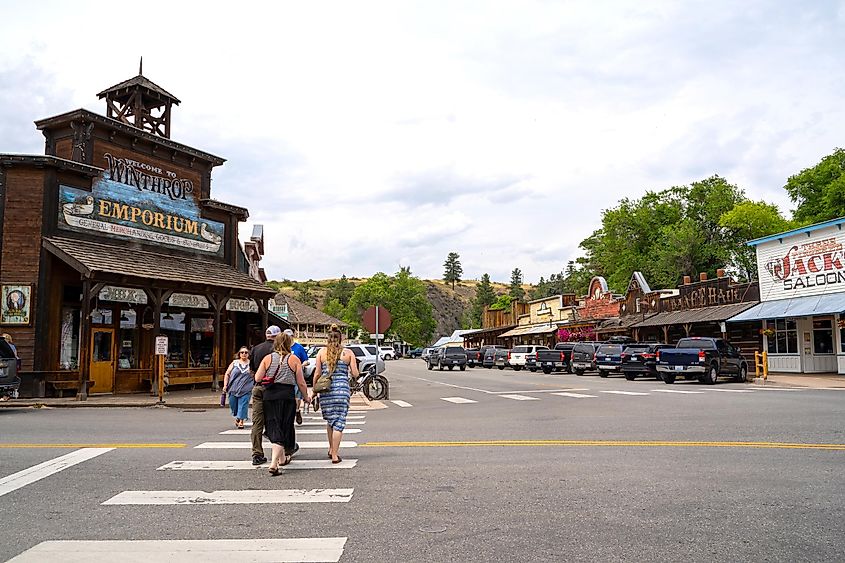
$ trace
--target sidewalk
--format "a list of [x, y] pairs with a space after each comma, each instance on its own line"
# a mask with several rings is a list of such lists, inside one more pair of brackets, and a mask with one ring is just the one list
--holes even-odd
[[[95, 408], [100, 407], [111, 408], [144, 407], [149, 408], [157, 406], [158, 397], [144, 393], [115, 395], [109, 394], [98, 394], [92, 395], [85, 401], [78, 401], [75, 397], [53, 398], [16, 399], [0, 402], [0, 408], [48, 407], [53, 408]], [[185, 409], [220, 409], [220, 392], [214, 392], [209, 389], [181, 390], [166, 393], [164, 397], [165, 403], [163, 407]], [[352, 396], [350, 407], [361, 410], [373, 410], [387, 408], [379, 401], [370, 401], [359, 392]]]
[[770, 386], [776, 386], [802, 388], [809, 388], [813, 389], [824, 388], [828, 389], [833, 388], [845, 390], [845, 375], [831, 374], [816, 374], [810, 375], [779, 373], [769, 373], [765, 383], [762, 378], [751, 378], [749, 381], [754, 384]]

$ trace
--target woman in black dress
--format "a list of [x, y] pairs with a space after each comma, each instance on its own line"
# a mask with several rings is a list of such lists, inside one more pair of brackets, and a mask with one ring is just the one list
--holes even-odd
[[297, 385], [305, 401], [310, 403], [300, 360], [291, 353], [292, 337], [285, 333], [281, 333], [274, 339], [274, 351], [263, 359], [255, 375], [255, 381], [259, 383], [263, 382], [265, 388], [263, 401], [265, 425], [265, 434], [272, 445], [272, 458], [268, 469], [271, 476], [280, 474], [279, 467], [289, 463], [295, 447], [295, 435], [294, 422], [296, 410], [296, 404], [293, 385]]

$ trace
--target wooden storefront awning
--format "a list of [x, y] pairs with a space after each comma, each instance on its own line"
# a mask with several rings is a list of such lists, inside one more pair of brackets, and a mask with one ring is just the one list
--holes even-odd
[[266, 298], [275, 295], [276, 291], [228, 265], [212, 261], [158, 253], [145, 250], [127, 248], [127, 246], [58, 237], [44, 237], [43, 242], [44, 248], [87, 278], [94, 279], [121, 277], [126, 279], [125, 283], [171, 285], [204, 293], [211, 288], [219, 288], [238, 296]]

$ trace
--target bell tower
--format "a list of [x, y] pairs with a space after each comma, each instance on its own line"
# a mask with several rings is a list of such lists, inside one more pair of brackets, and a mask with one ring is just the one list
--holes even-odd
[[181, 103], [177, 98], [143, 76], [142, 57], [138, 75], [103, 91], [98, 94], [99, 99], [105, 98], [107, 109], [107, 117], [120, 121], [161, 137], [170, 138], [170, 123], [172, 106]]

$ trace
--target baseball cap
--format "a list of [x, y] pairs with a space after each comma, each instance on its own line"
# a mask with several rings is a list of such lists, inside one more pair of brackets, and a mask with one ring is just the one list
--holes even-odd
[[286, 335], [287, 334], [292, 337], [294, 336], [294, 333], [292, 329], [287, 329], [283, 331]]
[[280, 334], [281, 333], [281, 329], [277, 326], [276, 325], [272, 325], [267, 328], [265, 332], [266, 336], [274, 336], [274, 337]]

